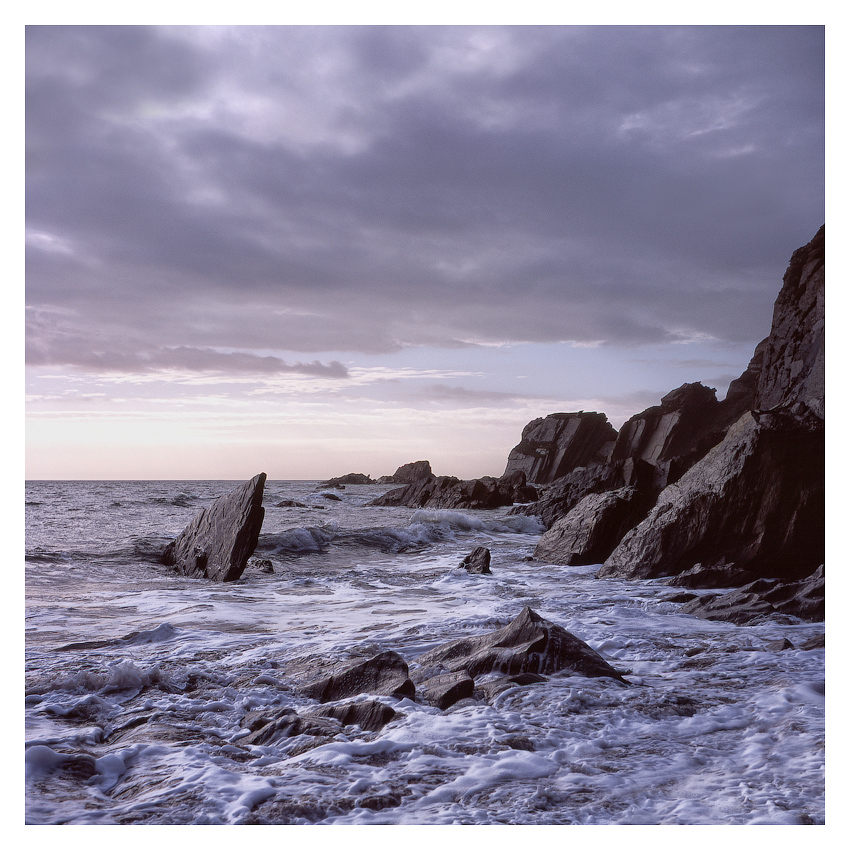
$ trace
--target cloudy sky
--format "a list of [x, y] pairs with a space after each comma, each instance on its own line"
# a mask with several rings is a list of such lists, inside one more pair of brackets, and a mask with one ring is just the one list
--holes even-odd
[[27, 478], [247, 478], [263, 470], [273, 479], [322, 478], [354, 471], [380, 476], [411, 460], [428, 459], [438, 474], [499, 476], [527, 421], [556, 411], [602, 410], [616, 426], [686, 381], [702, 381], [723, 395], [769, 330], [772, 308], [792, 251], [810, 240], [824, 220], [824, 32], [822, 27], [453, 26], [87, 27], [30, 26], [26, 32], [27, 240], [26, 272]]

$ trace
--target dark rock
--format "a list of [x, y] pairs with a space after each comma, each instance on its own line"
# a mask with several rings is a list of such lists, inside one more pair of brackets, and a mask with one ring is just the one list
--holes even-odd
[[182, 575], [224, 582], [237, 580], [242, 574], [256, 546], [264, 516], [262, 502], [266, 473], [261, 473], [227, 495], [219, 497], [213, 504], [201, 511], [176, 539], [169, 544], [162, 557], [162, 562]]
[[491, 574], [490, 565], [491, 556], [489, 548], [478, 546], [459, 563], [459, 568], [465, 568], [469, 574]]
[[322, 498], [333, 501], [342, 501], [340, 497], [332, 493], [321, 493]]
[[414, 698], [415, 688], [409, 677], [408, 665], [398, 653], [388, 650], [370, 659], [312, 683], [301, 689], [303, 694], [324, 703], [365, 693]]
[[328, 717], [337, 720], [344, 725], [355, 725], [366, 731], [378, 731], [399, 715], [392, 708], [376, 700], [371, 700], [365, 702], [323, 707], [310, 711], [307, 717]]
[[800, 649], [807, 651], [812, 650], [825, 648], [825, 634], [820, 634], [804, 642], [800, 645]]
[[264, 558], [253, 557], [249, 559], [247, 566], [265, 574], [273, 574], [274, 572], [272, 561]]
[[482, 698], [489, 700], [500, 693], [513, 687], [542, 683], [548, 681], [547, 677], [536, 673], [521, 673], [511, 676], [501, 677], [484, 682], [478, 682], [475, 689], [476, 695], [480, 694]]
[[369, 475], [361, 473], [351, 473], [320, 483], [319, 487], [338, 487], [343, 490], [346, 485], [368, 485], [376, 483]]
[[617, 437], [617, 433], [604, 414], [583, 411], [576, 413], [558, 413], [534, 420], [526, 425], [522, 433], [521, 442], [510, 451], [504, 475], [522, 471], [529, 483], [538, 485], [547, 484], [579, 467], [585, 466], [593, 461], [607, 459], [607, 454]]
[[305, 508], [308, 506], [306, 504], [296, 501], [286, 499], [288, 500], [283, 500], [277, 503], [276, 507], [286, 507]]
[[449, 476], [421, 479], [404, 487], [389, 491], [368, 503], [373, 506], [397, 506], [460, 509], [491, 509], [511, 505], [517, 501], [528, 501], [537, 497], [536, 490], [528, 486], [522, 472], [500, 478], [484, 477], [480, 479], [462, 480]]
[[759, 379], [755, 408], [765, 410], [802, 404], [820, 418], [824, 419], [824, 351], [825, 227], [821, 227], [810, 243], [794, 252], [783, 280], [783, 285], [774, 307], [771, 332], [765, 343], [764, 360]]
[[367, 795], [357, 798], [356, 802], [356, 806], [375, 811], [380, 811], [386, 809], [400, 806], [402, 801], [402, 795], [396, 792], [389, 792], [384, 794], [375, 794]]
[[786, 638], [768, 642], [764, 647], [765, 651], [777, 652], [795, 649], [793, 643]]
[[497, 672], [508, 674], [527, 673], [550, 673], [566, 669], [578, 674], [590, 677], [607, 676], [623, 682], [623, 677], [607, 664], [601, 656], [585, 643], [561, 627], [541, 617], [527, 606], [508, 626], [485, 635], [453, 641], [428, 652], [417, 660], [423, 665], [441, 665], [450, 671], [464, 670], [472, 677]]
[[759, 577], [753, 573], [730, 564], [722, 564], [711, 567], [705, 567], [701, 564], [696, 564], [691, 568], [663, 583], [671, 586], [678, 587], [706, 589], [739, 587], [752, 582]]
[[601, 563], [609, 556], [626, 532], [638, 522], [644, 514], [639, 493], [635, 488], [627, 487], [612, 491], [587, 495], [565, 516], [561, 518], [540, 538], [534, 553], [535, 558], [552, 564], [581, 565]]
[[474, 691], [474, 680], [463, 670], [432, 676], [417, 684], [417, 691], [421, 701], [443, 710], [463, 699], [472, 698]]
[[685, 604], [680, 611], [705, 619], [726, 621], [738, 624], [746, 624], [758, 618], [779, 613], [812, 622], [823, 621], [825, 614], [824, 598], [825, 592], [824, 570], [822, 566], [810, 576], [797, 582], [784, 582], [772, 579], [760, 579], [734, 591], [721, 595], [703, 596]]
[[824, 438], [823, 423], [810, 417], [807, 422], [779, 410], [769, 414], [747, 413], [731, 427], [725, 438], [675, 484], [663, 490], [649, 516], [627, 534], [599, 571], [599, 577], [648, 578], [679, 574], [699, 563], [704, 565], [731, 564], [759, 575], [798, 578], [812, 571], [824, 559]]
[[257, 745], [267, 745], [288, 738], [300, 735], [317, 736], [335, 736], [340, 730], [340, 723], [332, 719], [303, 716], [289, 708], [283, 708], [271, 716], [266, 715], [246, 717], [242, 724], [252, 730], [250, 734], [240, 739], [240, 744]]
[[426, 460], [421, 460], [402, 465], [396, 471], [393, 475], [384, 477], [384, 483], [405, 484], [409, 484], [424, 479], [428, 479], [434, 477], [430, 463]]

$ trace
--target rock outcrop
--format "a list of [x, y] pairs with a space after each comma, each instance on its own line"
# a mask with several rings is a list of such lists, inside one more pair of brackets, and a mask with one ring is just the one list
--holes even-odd
[[490, 565], [491, 555], [490, 550], [485, 547], [478, 546], [459, 563], [459, 568], [464, 568], [469, 574], [491, 574]]
[[425, 460], [421, 460], [402, 465], [396, 471], [392, 476], [382, 476], [377, 483], [384, 484], [398, 484], [400, 485], [413, 483], [417, 481], [434, 477], [429, 461]]
[[534, 555], [536, 559], [555, 564], [572, 565], [600, 564], [610, 555], [625, 533], [642, 518], [641, 496], [633, 486], [616, 490], [591, 494], [582, 499], [570, 512], [556, 522], [539, 540]]
[[536, 489], [527, 486], [524, 473], [515, 473], [498, 479], [487, 476], [479, 479], [461, 480], [451, 476], [432, 477], [418, 480], [404, 487], [388, 491], [367, 504], [373, 506], [398, 506], [452, 509], [491, 509], [531, 500], [537, 497]]
[[509, 675], [524, 673], [546, 674], [566, 670], [588, 677], [608, 677], [624, 682], [622, 676], [588, 645], [561, 627], [541, 617], [527, 606], [512, 622], [503, 628], [485, 635], [452, 641], [426, 653], [417, 659], [421, 666], [440, 666], [449, 672], [464, 671], [472, 678], [494, 672]]
[[368, 474], [360, 473], [349, 473], [342, 476], [330, 479], [319, 484], [320, 487], [339, 487], [343, 488], [347, 485], [368, 485], [376, 483]]
[[176, 539], [169, 544], [162, 556], [162, 563], [184, 576], [227, 582], [239, 579], [256, 547], [264, 516], [262, 502], [266, 473], [260, 473], [230, 493], [215, 500], [213, 504], [201, 511]]
[[304, 695], [323, 703], [354, 696], [362, 693], [413, 698], [415, 694], [415, 687], [409, 676], [408, 665], [400, 655], [393, 651], [387, 651], [359, 664], [346, 668], [341, 671], [309, 684], [301, 689]]
[[504, 475], [522, 471], [530, 484], [537, 485], [547, 484], [579, 467], [583, 467], [596, 460], [605, 460], [617, 437], [617, 433], [604, 414], [580, 411], [576, 413], [557, 413], [531, 421], [523, 430], [520, 443], [512, 449], [509, 455]]

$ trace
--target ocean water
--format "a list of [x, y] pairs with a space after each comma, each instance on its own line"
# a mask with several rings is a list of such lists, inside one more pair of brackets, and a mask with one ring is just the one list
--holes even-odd
[[[178, 577], [157, 563], [157, 556], [199, 510], [240, 482], [29, 482], [26, 487], [26, 820], [32, 824], [528, 824], [824, 824], [824, 650], [767, 650], [767, 643], [786, 638], [797, 648], [824, 628], [779, 615], [745, 627], [680, 615], [672, 589], [656, 581], [621, 582], [594, 578], [595, 567], [561, 567], [529, 559], [542, 530], [533, 518], [507, 516], [507, 511], [435, 511], [365, 506], [387, 486], [354, 486], [327, 492], [312, 482], [267, 481], [266, 516], [256, 555], [273, 561], [273, 575], [249, 568], [240, 581], [224, 585]], [[377, 733], [346, 725], [322, 739], [303, 735], [260, 747], [244, 744], [246, 713], [316, 707], [297, 688], [337, 664], [395, 649], [415, 670], [417, 657], [444, 642], [501, 628], [526, 606], [571, 631], [603, 655], [630, 683], [557, 674], [540, 684], [510, 688], [488, 702], [464, 701], [445, 711], [411, 701], [378, 696], [400, 715]], [[477, 545], [490, 547], [492, 576], [470, 576], [457, 565]], [[276, 507], [284, 498], [301, 502], [305, 507]]]

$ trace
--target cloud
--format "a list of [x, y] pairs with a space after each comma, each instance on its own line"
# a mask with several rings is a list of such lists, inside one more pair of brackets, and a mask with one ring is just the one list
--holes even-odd
[[[737, 342], [764, 337], [772, 303], [791, 250], [809, 240], [823, 220], [823, 29], [818, 27], [36, 27], [27, 27], [28, 304], [64, 313], [70, 338], [47, 349], [34, 330], [32, 363], [65, 362], [92, 369], [189, 368], [300, 372], [344, 378], [341, 363], [290, 362], [276, 352], [380, 354], [415, 346], [460, 347], [468, 342], [567, 342], [636, 346], [709, 336]], [[102, 335], [122, 342], [103, 348]]]

